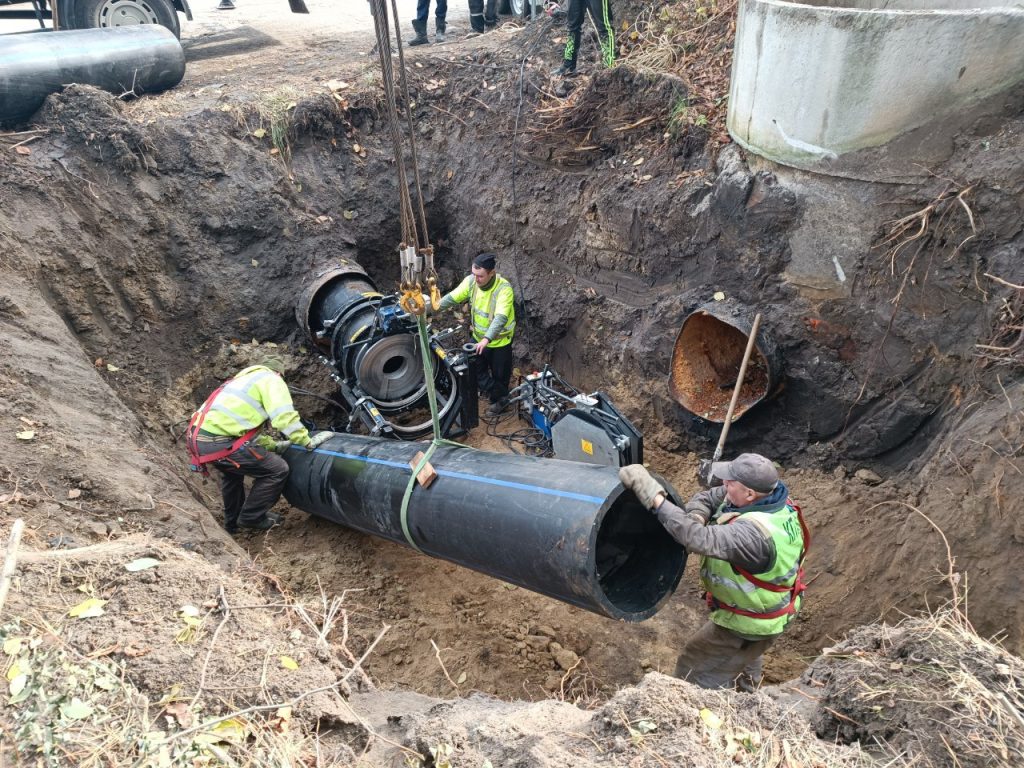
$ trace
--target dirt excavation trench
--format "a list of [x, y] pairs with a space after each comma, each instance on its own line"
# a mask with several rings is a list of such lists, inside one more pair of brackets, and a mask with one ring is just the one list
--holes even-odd
[[[670, 677], [681, 642], [705, 621], [693, 556], [674, 595], [653, 619], [620, 623], [279, 504], [285, 523], [266, 533], [225, 534], [217, 486], [188, 471], [182, 422], [222, 380], [269, 352], [285, 357], [292, 387], [330, 397], [337, 387], [294, 315], [310, 279], [342, 259], [358, 263], [383, 292], [398, 290], [397, 178], [374, 59], [312, 46], [263, 51], [280, 74], [234, 50], [220, 63], [199, 59], [175, 91], [130, 102], [78, 85], [51, 97], [32, 121], [0, 136], [0, 504], [5, 539], [16, 518], [25, 522], [17, 569], [1, 620], [8, 683], [25, 675], [0, 718], [0, 759], [15, 765], [529, 765], [866, 765], [895, 758], [919, 765], [1020, 765], [1024, 614], [1017, 564], [1024, 555], [1024, 400], [1021, 111], [966, 127], [939, 166], [912, 183], [880, 184], [809, 174], [769, 163], [730, 144], [703, 84], [624, 61], [611, 71], [589, 66], [564, 99], [550, 91], [560, 27], [540, 22], [409, 55], [409, 75], [427, 219], [443, 286], [455, 286], [479, 251], [492, 250], [517, 293], [516, 375], [550, 365], [581, 391], [602, 390], [644, 434], [644, 461], [686, 497], [697, 490], [696, 464], [714, 450], [731, 381], [709, 361], [684, 367], [679, 352], [739, 345], [760, 311], [764, 344], [724, 454], [757, 451], [775, 460], [813, 530], [805, 608], [766, 658], [767, 689], [755, 695], [702, 691]], [[508, 417], [461, 438], [476, 448], [508, 453], [505, 434], [526, 425]], [[295, 394], [297, 408], [316, 428], [343, 427], [347, 417], [315, 396]], [[118, 747], [91, 717], [101, 710], [120, 726]], [[125, 570], [144, 556], [161, 565]]]

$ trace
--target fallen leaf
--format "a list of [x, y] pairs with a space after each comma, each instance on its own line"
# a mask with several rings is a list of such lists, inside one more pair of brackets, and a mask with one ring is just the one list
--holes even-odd
[[193, 721], [193, 716], [187, 703], [183, 701], [178, 701], [170, 704], [165, 708], [165, 713], [174, 717], [180, 725], [184, 728], [190, 727]]
[[252, 132], [253, 136], [260, 139], [264, 138], [266, 135], [266, 129], [260, 128]]
[[20, 661], [16, 660], [7, 671], [6, 674], [8, 681], [12, 681], [20, 675], [24, 675], [29, 673], [30, 669]]
[[288, 656], [280, 656], [280, 662], [282, 667], [291, 670], [296, 670], [299, 668], [299, 664], [292, 658]]
[[10, 680], [9, 685], [9, 692], [12, 698], [17, 697], [20, 693], [24, 691], [28, 680], [28, 675], [24, 673], [20, 673]]
[[271, 156], [275, 156], [279, 154], [279, 149], [275, 147], [271, 149], [269, 153]]
[[112, 364], [108, 363], [106, 366], [106, 370], [109, 372], [116, 372], [120, 370], [120, 368]]
[[74, 618], [83, 618], [97, 617], [105, 614], [103, 607], [108, 601], [96, 598], [89, 598], [70, 609], [68, 615]]
[[75, 696], [71, 702], [64, 702], [59, 708], [62, 715], [66, 718], [72, 720], [81, 720], [93, 714], [93, 707]]
[[227, 104], [223, 104], [220, 109], [224, 112], [228, 112], [232, 109], [231, 105]]
[[355, 143], [352, 146], [353, 151], [359, 154], [362, 150], [361, 144]]
[[67, 499], [72, 500], [79, 498], [82, 494], [82, 490], [75, 488], [77, 489], [69, 489], [67, 493]]
[[14, 148], [16, 153], [22, 155], [31, 155], [31, 149], [26, 146], [18, 146]]
[[254, 268], [258, 268], [259, 264], [259, 261], [255, 259], [251, 259], [251, 264]]
[[125, 569], [130, 572], [135, 572], [155, 567], [161, 564], [161, 561], [151, 557], [144, 557], [131, 561], [125, 565]]
[[347, 220], [352, 220], [356, 215], [354, 210], [344, 210], [343, 213], [343, 218]]
[[96, 368], [100, 368], [104, 366], [105, 362], [101, 356], [100, 358], [98, 358], [94, 361], [94, 365]]
[[710, 728], [714, 730], [718, 729], [723, 725], [723, 720], [716, 714], [706, 708], [701, 708], [699, 715], [703, 722]]
[[16, 656], [21, 651], [22, 645], [22, 638], [18, 637], [10, 637], [5, 640], [3, 644], [3, 653], [10, 656]]
[[644, 163], [644, 159], [645, 158], [641, 157], [639, 158], [633, 162], [633, 166], [638, 166]]
[[450, 169], [449, 169], [446, 174], [447, 179], [450, 180], [452, 179], [454, 175], [454, 171]]
[[718, 291], [713, 294], [713, 299], [716, 301], [721, 301], [725, 300], [726, 296], [724, 292]]
[[332, 79], [332, 80], [327, 81], [326, 86], [332, 91], [336, 91], [346, 89], [351, 85], [345, 81]]
[[636, 729], [642, 734], [646, 734], [657, 730], [657, 724], [650, 720], [642, 719], [637, 722]]
[[459, 676], [457, 680], [457, 684], [460, 685], [466, 682], [467, 678], [468, 677], [466, 672], [462, 672]]
[[18, 417], [20, 421], [21, 421], [29, 427], [33, 427], [38, 426], [39, 423], [25, 417]]
[[16, 433], [16, 438], [20, 440], [27, 441], [33, 440], [35, 438], [36, 434], [34, 430], [25, 430]]
[[182, 616], [195, 618], [200, 616], [200, 610], [194, 606], [187, 604], [179, 608], [179, 612]]

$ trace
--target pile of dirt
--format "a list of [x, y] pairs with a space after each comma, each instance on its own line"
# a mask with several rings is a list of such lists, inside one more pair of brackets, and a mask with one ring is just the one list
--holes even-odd
[[821, 765], [834, 768], [875, 765], [874, 760], [856, 747], [838, 746], [815, 738], [807, 721], [762, 693], [747, 695], [699, 689], [685, 682], [652, 672], [637, 686], [624, 689], [599, 708], [589, 711], [558, 700], [529, 704], [474, 697], [437, 706], [407, 718], [405, 744], [434, 757], [433, 765], [486, 765], [520, 767], [627, 765], [635, 768], [684, 764], [698, 768], [724, 768], [731, 766]]
[[912, 760], [915, 765], [932, 767], [953, 765], [974, 768], [1021, 765], [1024, 760], [1024, 662], [1001, 647], [977, 636], [961, 613], [951, 610], [930, 617], [910, 618], [896, 626], [874, 625], [858, 628], [814, 662], [802, 678], [802, 683], [821, 688], [814, 724], [818, 736], [849, 744], [875, 745]]
[[[164, 765], [186, 764], [217, 747], [265, 765], [282, 745], [267, 737], [288, 732], [293, 717], [294, 742], [316, 734], [327, 751], [350, 755], [364, 747], [369, 736], [343, 697], [366, 679], [344, 647], [319, 641], [319, 634], [346, 618], [345, 608], [328, 617], [325, 609], [285, 601], [269, 579], [248, 563], [228, 575], [204, 558], [181, 547], [142, 536], [133, 536], [82, 548], [21, 552], [18, 577], [5, 607], [11, 619], [0, 629], [10, 690], [3, 746], [26, 757], [37, 755], [49, 764], [126, 765], [145, 757]], [[248, 738], [260, 734], [255, 745]]]

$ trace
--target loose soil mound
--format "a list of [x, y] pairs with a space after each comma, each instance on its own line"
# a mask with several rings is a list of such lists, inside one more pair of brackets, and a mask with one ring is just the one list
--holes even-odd
[[1019, 767], [1024, 761], [1024, 661], [974, 634], [962, 615], [952, 611], [932, 617], [909, 619], [896, 626], [875, 625], [858, 628], [814, 663], [802, 680], [814, 686], [822, 686], [814, 724], [819, 736], [844, 743], [877, 744], [894, 753], [912, 757], [919, 766], [961, 766], [965, 768]]

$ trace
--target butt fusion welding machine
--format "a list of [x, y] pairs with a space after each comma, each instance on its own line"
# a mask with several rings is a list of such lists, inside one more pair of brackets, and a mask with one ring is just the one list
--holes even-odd
[[618, 466], [643, 462], [642, 448], [643, 436], [601, 391], [584, 395], [563, 380], [546, 365], [543, 370], [527, 375], [521, 384], [509, 393], [509, 402], [518, 406], [520, 416], [543, 434], [555, 458], [572, 461]]

